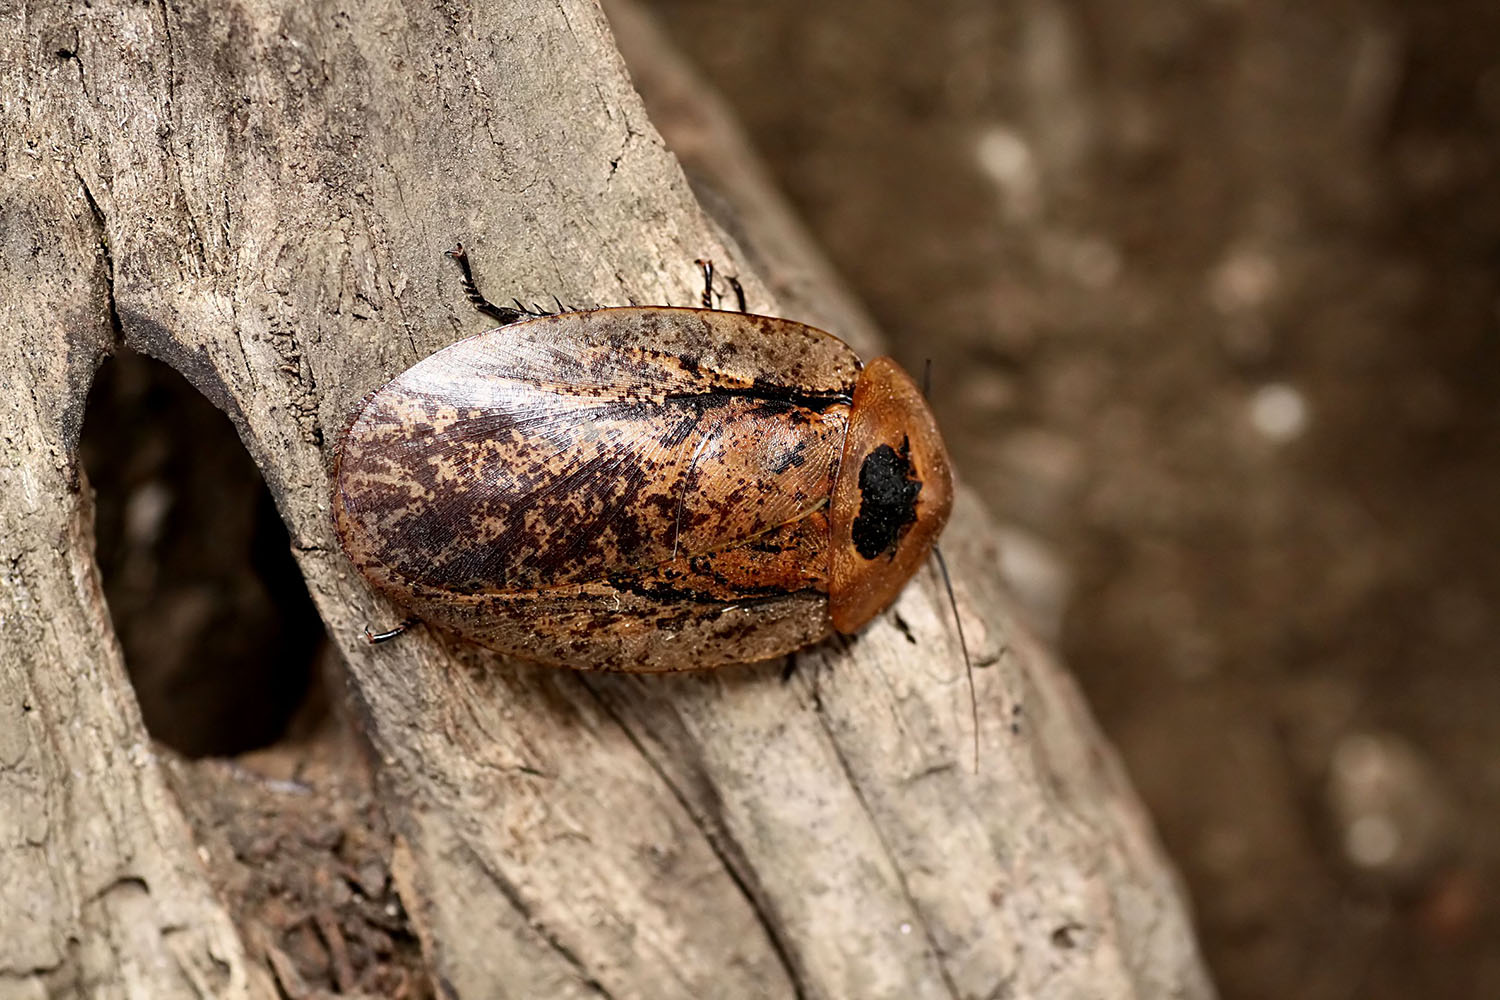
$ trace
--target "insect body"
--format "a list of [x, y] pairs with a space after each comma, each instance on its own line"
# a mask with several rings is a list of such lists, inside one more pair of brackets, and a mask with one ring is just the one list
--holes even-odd
[[[921, 391], [888, 357], [862, 366], [848, 346], [829, 334], [788, 320], [708, 309], [631, 306], [530, 316], [457, 342], [413, 366], [369, 397], [341, 442], [333, 500], [337, 534], [351, 559], [376, 587], [418, 617], [499, 651], [572, 668], [642, 671], [693, 669], [772, 658], [820, 639], [832, 630], [852, 634], [890, 603], [927, 556], [950, 513], [951, 477], [946, 451]], [[523, 314], [489, 305], [474, 288], [460, 248], [469, 294], [485, 313], [507, 321]]]

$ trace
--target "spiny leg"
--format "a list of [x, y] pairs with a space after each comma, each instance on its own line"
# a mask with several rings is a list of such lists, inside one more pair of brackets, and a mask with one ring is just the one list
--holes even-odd
[[524, 317], [529, 317], [533, 318], [557, 315], [557, 313], [544, 310], [539, 304], [534, 302], [529, 306], [523, 303], [517, 298], [511, 299], [516, 306], [516, 310]]
[[702, 308], [710, 310], [714, 309], [712, 288], [714, 273], [714, 265], [711, 259], [698, 259], [694, 261], [702, 270], [704, 278], [704, 287], [701, 298]]
[[368, 626], [364, 632], [364, 637], [370, 645], [385, 643], [403, 634], [420, 620], [412, 617], [404, 620], [392, 629], [378, 633], [373, 632]]
[[[701, 299], [703, 309], [715, 309], [713, 302], [713, 282], [715, 270], [712, 260], [708, 259], [698, 259], [694, 262], [701, 268], [704, 276], [704, 287]], [[737, 277], [728, 275], [727, 280], [734, 292], [739, 312], [744, 313], [748, 311], [743, 287]]]
[[497, 306], [487, 300], [477, 288], [466, 252], [461, 244], [445, 253], [457, 263], [462, 273], [465, 296], [479, 312], [496, 320], [504, 326], [527, 317], [527, 311]]

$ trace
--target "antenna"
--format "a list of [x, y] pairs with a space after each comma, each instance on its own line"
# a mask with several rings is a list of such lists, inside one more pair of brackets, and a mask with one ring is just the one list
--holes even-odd
[[934, 545], [933, 552], [940, 570], [953, 613], [961, 648], [965, 662], [967, 679], [971, 701], [971, 711], [974, 739], [974, 772], [978, 774], [979, 746], [979, 720], [977, 708], [977, 698], [971, 660], [946, 561], [939, 546]]

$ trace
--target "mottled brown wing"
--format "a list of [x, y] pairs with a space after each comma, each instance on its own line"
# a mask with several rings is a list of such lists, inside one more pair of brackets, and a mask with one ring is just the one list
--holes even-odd
[[819, 331], [786, 321], [699, 310], [611, 309], [531, 320], [468, 338], [415, 365], [372, 396], [344, 438], [335, 501], [341, 536], [357, 564], [390, 589], [434, 588], [470, 594], [576, 583], [738, 543], [826, 503], [847, 424], [849, 396], [858, 366], [846, 345]]
[[466, 595], [417, 588], [407, 596], [407, 608], [425, 622], [447, 628], [483, 645], [532, 660], [577, 669], [643, 672], [701, 669], [777, 657], [822, 638], [831, 630], [826, 592], [828, 520], [822, 511], [772, 530], [745, 545], [667, 563], [632, 574], [613, 574], [608, 580]]

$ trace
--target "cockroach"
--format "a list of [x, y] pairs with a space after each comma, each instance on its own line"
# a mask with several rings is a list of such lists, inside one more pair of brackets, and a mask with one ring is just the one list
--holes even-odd
[[794, 321], [746, 313], [737, 281], [738, 312], [713, 308], [713, 266], [704, 262], [703, 307], [617, 307], [560, 311], [494, 306], [479, 292], [462, 246], [453, 251], [469, 301], [501, 326], [465, 338], [421, 361], [367, 397], [342, 439], [334, 475], [333, 509], [337, 534], [351, 561], [378, 590], [419, 619], [506, 654], [570, 668], [648, 672], [695, 669], [775, 658], [836, 632], [854, 634], [891, 603], [928, 557], [949, 516], [953, 497], [949, 458], [924, 395], [897, 362], [883, 356], [863, 365], [849, 346], [830, 334]]

